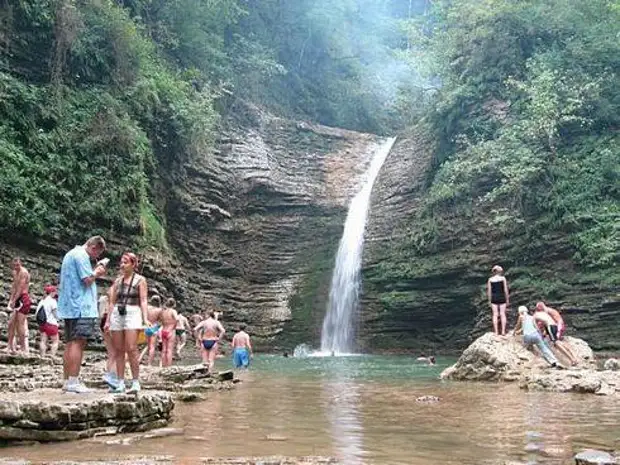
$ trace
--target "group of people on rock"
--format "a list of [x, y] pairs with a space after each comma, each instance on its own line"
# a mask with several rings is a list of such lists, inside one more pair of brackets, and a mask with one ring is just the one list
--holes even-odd
[[[518, 318], [513, 335], [523, 334], [523, 342], [527, 347], [536, 346], [549, 364], [554, 367], [561, 367], [556, 356], [547, 343], [547, 340], [556, 349], [569, 360], [572, 365], [576, 365], [578, 361], [568, 342], [564, 340], [566, 325], [559, 311], [539, 301], [534, 308], [529, 309], [525, 306], [518, 306]], [[502, 266], [496, 265], [492, 269], [492, 275], [487, 282], [487, 295], [492, 311], [492, 321], [495, 334], [503, 336], [507, 335], [506, 328], [507, 324], [506, 311], [510, 303], [508, 285]]]
[[[44, 286], [45, 296], [37, 306], [36, 317], [40, 334], [40, 355], [46, 355], [48, 341], [51, 355], [56, 355], [59, 343], [59, 320], [64, 322], [63, 336], [65, 344], [63, 356], [64, 391], [78, 393], [89, 392], [79, 377], [84, 351], [88, 341], [93, 341], [101, 330], [107, 351], [107, 366], [103, 378], [113, 393], [140, 392], [140, 362], [146, 355], [149, 366], [153, 361], [157, 344], [161, 342], [161, 366], [171, 366], [175, 354], [179, 356], [191, 333], [195, 339], [203, 362], [212, 372], [219, 349], [226, 332], [214, 310], [209, 310], [205, 319], [199, 314], [193, 318], [193, 331], [188, 319], [177, 309], [175, 300], [169, 297], [163, 305], [160, 294], [152, 295], [149, 302], [147, 279], [137, 272], [138, 258], [134, 253], [126, 252], [121, 257], [118, 274], [106, 294], [98, 298], [96, 281], [108, 273], [109, 259], [105, 258], [92, 265], [107, 249], [102, 236], [93, 236], [83, 245], [76, 246], [63, 257], [58, 287], [50, 285]], [[9, 298], [8, 351], [15, 352], [19, 346], [25, 353], [29, 353], [27, 317], [32, 307], [29, 291], [31, 276], [18, 257], [13, 260], [13, 282]], [[243, 323], [232, 339], [233, 362], [236, 368], [247, 368], [253, 353], [250, 338]], [[128, 387], [125, 380], [125, 368], [128, 361], [132, 377]], [[142, 337], [146, 345], [143, 354], [139, 354], [138, 345]]]

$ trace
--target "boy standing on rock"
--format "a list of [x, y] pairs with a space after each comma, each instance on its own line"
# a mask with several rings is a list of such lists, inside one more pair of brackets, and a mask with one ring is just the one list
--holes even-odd
[[25, 354], [29, 354], [28, 335], [28, 328], [27, 317], [31, 308], [31, 300], [29, 295], [30, 275], [27, 269], [23, 266], [20, 258], [16, 257], [13, 261], [13, 281], [7, 309], [12, 312], [9, 322], [8, 329], [8, 340], [7, 351], [12, 353], [16, 351], [14, 341], [16, 332], [20, 344]]

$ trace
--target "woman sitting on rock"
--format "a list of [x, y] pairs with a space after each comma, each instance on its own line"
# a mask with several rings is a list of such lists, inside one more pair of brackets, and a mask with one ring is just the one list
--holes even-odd
[[126, 388], [124, 379], [125, 367], [125, 358], [128, 357], [132, 375], [132, 383], [128, 392], [135, 392], [140, 391], [139, 374], [139, 356], [137, 342], [139, 332], [144, 325], [149, 326], [147, 310], [147, 283], [144, 277], [135, 272], [138, 262], [137, 256], [132, 253], [125, 253], [121, 258], [120, 267], [121, 275], [114, 283], [111, 289], [108, 313], [109, 317], [106, 322], [105, 330], [111, 332], [117, 368], [118, 383], [111, 390], [116, 393], [124, 393]]
[[557, 359], [542, 337], [538, 330], [536, 321], [532, 313], [524, 306], [520, 306], [518, 309], [519, 317], [514, 331], [515, 335], [521, 332], [523, 333], [523, 342], [528, 349], [533, 345], [537, 346], [545, 359], [552, 367], [559, 367]]
[[492, 317], [494, 332], [499, 335], [500, 333], [498, 329], [498, 316], [501, 323], [501, 335], [506, 335], [506, 309], [509, 304], [509, 294], [507, 281], [503, 274], [503, 268], [496, 264], [491, 270], [493, 274], [487, 282], [487, 295], [492, 311]]

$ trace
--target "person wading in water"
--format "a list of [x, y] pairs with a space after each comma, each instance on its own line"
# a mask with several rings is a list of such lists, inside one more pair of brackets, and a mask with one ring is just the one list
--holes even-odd
[[218, 352], [219, 343], [225, 334], [225, 330], [219, 321], [215, 319], [215, 312], [211, 310], [208, 314], [208, 318], [197, 325], [194, 329], [196, 337], [197, 345], [200, 349], [203, 363], [208, 366], [208, 371], [211, 373], [214, 367], [215, 359]]
[[[503, 274], [503, 268], [496, 264], [492, 269], [493, 274], [487, 282], [487, 295], [492, 311], [492, 316], [493, 326], [495, 334], [505, 336], [506, 334], [506, 309], [509, 304], [509, 294], [507, 281]], [[501, 325], [501, 333], [499, 332], [498, 323], [499, 318]]]

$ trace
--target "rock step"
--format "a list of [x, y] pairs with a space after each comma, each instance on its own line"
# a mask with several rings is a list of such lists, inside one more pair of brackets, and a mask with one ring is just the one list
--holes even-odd
[[112, 395], [102, 389], [83, 394], [64, 393], [60, 390], [48, 389], [37, 389], [29, 394], [26, 399], [22, 393], [4, 393], [0, 403], [0, 445], [16, 441], [39, 441], [43, 442], [72, 440], [90, 437], [100, 434], [108, 435], [124, 432], [144, 431], [165, 426], [170, 420], [174, 404], [171, 393], [152, 391], [131, 395]]

